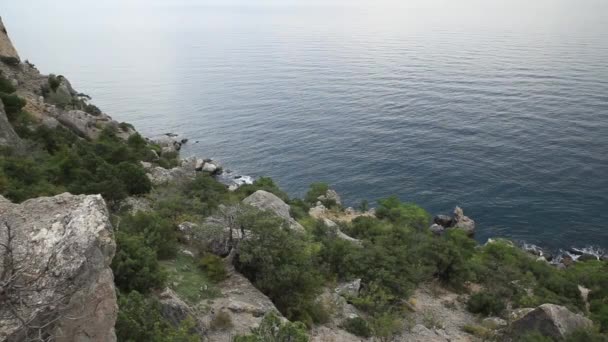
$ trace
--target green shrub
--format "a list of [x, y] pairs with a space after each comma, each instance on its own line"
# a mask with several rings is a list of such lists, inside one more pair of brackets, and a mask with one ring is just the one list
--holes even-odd
[[92, 104], [85, 104], [83, 109], [85, 112], [94, 116], [98, 116], [102, 114], [102, 111], [96, 106]]
[[367, 321], [359, 317], [355, 317], [353, 318], [349, 318], [344, 321], [341, 327], [345, 330], [357, 336], [361, 337], [368, 338], [372, 336], [372, 329]]
[[112, 269], [114, 273], [114, 280], [117, 286], [122, 290], [128, 292], [134, 290], [143, 293], [147, 293], [150, 289], [154, 289], [162, 287], [165, 280], [165, 274], [162, 270], [158, 261], [155, 251], [147, 245], [144, 238], [140, 235], [131, 235], [118, 231], [116, 234], [117, 250], [112, 262]]
[[194, 322], [191, 318], [183, 321], [179, 327], [174, 327], [161, 316], [161, 310], [159, 302], [153, 298], [146, 298], [135, 290], [127, 294], [123, 294], [119, 293], [118, 299], [119, 311], [117, 317], [115, 328], [118, 341], [135, 342], [199, 342], [201, 338], [194, 333]]
[[16, 89], [8, 79], [1, 73], [0, 74], [0, 93], [10, 94], [16, 91]]
[[317, 201], [318, 201], [318, 197], [323, 196], [324, 196], [329, 189], [329, 188], [328, 184], [320, 182], [318, 182], [310, 185], [309, 189], [305, 196], [304, 201], [311, 205], [316, 205]]
[[250, 232], [249, 238], [240, 242], [236, 262], [236, 266], [239, 271], [252, 281], [254, 285], [269, 297], [286, 317], [292, 320], [312, 321], [311, 308], [321, 290], [322, 278], [314, 262], [316, 252], [304, 236], [286, 228], [283, 220], [267, 212], [253, 210], [247, 212], [238, 219], [238, 224]]
[[139, 165], [127, 162], [122, 162], [117, 165], [117, 174], [119, 179], [125, 186], [127, 192], [132, 195], [136, 195], [148, 193], [151, 190], [152, 186], [150, 179], [147, 176], [145, 172]]
[[205, 254], [199, 261], [199, 268], [205, 272], [205, 273], [212, 281], [219, 282], [227, 278], [227, 272], [225, 268], [223, 260], [219, 257], [215, 255], [211, 254]]
[[19, 59], [15, 57], [5, 56], [0, 56], [0, 61], [9, 66], [10, 66], [14, 67], [19, 65], [20, 64], [20, 60]]
[[423, 209], [412, 203], [403, 203], [395, 196], [391, 197], [378, 201], [379, 205], [376, 211], [376, 216], [380, 219], [385, 219], [393, 223], [410, 227], [420, 230], [428, 228], [432, 217]]
[[501, 315], [506, 307], [504, 299], [499, 297], [492, 293], [486, 292], [480, 292], [472, 295], [469, 299], [467, 303], [467, 308], [470, 312], [474, 313], [478, 313], [486, 316], [495, 315]]
[[174, 225], [168, 220], [153, 212], [140, 212], [133, 215], [128, 215], [122, 218], [119, 228], [120, 231], [133, 235], [143, 236], [146, 246], [154, 250], [158, 257], [162, 259], [175, 256], [177, 249], [177, 237]]
[[271, 313], [265, 315], [258, 328], [253, 328], [251, 334], [242, 336], [236, 336], [233, 342], [308, 342], [309, 338], [306, 331], [306, 326], [300, 322], [282, 322], [277, 315], [271, 312]]
[[9, 95], [5, 93], [0, 93], [0, 98], [3, 102], [5, 111], [9, 120], [10, 121], [14, 121], [23, 108], [26, 104], [25, 100], [16, 95]]
[[58, 88], [61, 84], [61, 78], [53, 74], [50, 74], [48, 78], [48, 85], [50, 89], [54, 92], [56, 92]]

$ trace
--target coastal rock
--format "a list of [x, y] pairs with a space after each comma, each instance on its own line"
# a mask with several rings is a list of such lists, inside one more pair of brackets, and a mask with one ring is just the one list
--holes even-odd
[[205, 164], [204, 160], [199, 158], [200, 159], [196, 159], [195, 170], [196, 171], [202, 171], [203, 169], [203, 165]]
[[[73, 195], [67, 193], [51, 197], [42, 197], [15, 204], [4, 199], [0, 200], [0, 243], [9, 246], [13, 257], [8, 256], [6, 249], [0, 248], [0, 275], [11, 262], [29, 277], [21, 276], [5, 285], [5, 289], [15, 284], [11, 291], [16, 298], [11, 298], [20, 318], [36, 323], [24, 327], [9, 306], [0, 302], [0, 340], [23, 341], [25, 332], [32, 334], [42, 333], [42, 336], [55, 336], [55, 341], [116, 341], [114, 326], [118, 310], [112, 272], [110, 266], [115, 250], [111, 224], [105, 202], [100, 195]], [[39, 329], [33, 326], [45, 326]]]
[[335, 203], [336, 205], [341, 206], [342, 204], [341, 199], [339, 195], [336, 191], [332, 189], [328, 189], [324, 195], [320, 196], [319, 196], [318, 200], [323, 202], [324, 201], [331, 201]]
[[553, 304], [543, 304], [516, 321], [511, 326], [512, 332], [514, 336], [520, 336], [528, 332], [536, 331], [545, 336], [561, 340], [567, 335], [576, 330], [590, 328], [592, 325], [592, 321], [585, 317], [579, 314], [574, 314], [565, 307]]
[[292, 230], [304, 231], [304, 228], [290, 216], [290, 206], [274, 194], [263, 190], [259, 190], [254, 193], [243, 200], [243, 203], [265, 211], [269, 211], [288, 222], [289, 225]]
[[454, 210], [453, 227], [451, 228], [463, 230], [470, 236], [474, 235], [475, 229], [475, 224], [474, 220], [470, 219], [469, 217], [465, 216], [461, 208], [457, 206]]
[[161, 154], [176, 153], [180, 151], [182, 145], [181, 142], [176, 140], [175, 137], [165, 135], [162, 136], [152, 140], [152, 142], [160, 146], [161, 150]]
[[451, 226], [453, 222], [453, 218], [447, 215], [436, 215], [433, 220], [434, 224], [436, 224], [446, 228]]
[[20, 61], [20, 59], [16, 49], [15, 48], [9, 37], [6, 29], [0, 16], [0, 56], [12, 58], [17, 59], [15, 60]]
[[216, 174], [219, 170], [220, 169], [218, 165], [214, 162], [210, 161], [204, 163], [201, 170], [204, 172], [207, 172], [213, 175], [214, 174]]

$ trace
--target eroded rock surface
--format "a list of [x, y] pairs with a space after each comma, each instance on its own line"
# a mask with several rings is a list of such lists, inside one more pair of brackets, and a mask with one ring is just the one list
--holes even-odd
[[16, 58], [19, 61], [19, 56], [16, 50], [9, 37], [6, 29], [2, 21], [2, 19], [0, 16], [0, 56]]
[[576, 314], [572, 312], [565, 307], [553, 304], [544, 304], [529, 312], [519, 319], [514, 322], [511, 327], [514, 336], [520, 336], [528, 332], [532, 332], [537, 331], [545, 336], [560, 340], [569, 334], [579, 329], [586, 329], [592, 326], [592, 321], [580, 314]]
[[[18, 204], [14, 204], [0, 197], [0, 249], [0, 274], [6, 296], [0, 304], [0, 341], [23, 341], [26, 334], [30, 335], [40, 333], [45, 336], [53, 336], [56, 341], [116, 341], [114, 326], [118, 309], [112, 272], [110, 266], [115, 250], [115, 244], [106, 204], [100, 195], [72, 195], [67, 193], [51, 197], [41, 197]], [[21, 270], [12, 280], [8, 275], [16, 270]]]

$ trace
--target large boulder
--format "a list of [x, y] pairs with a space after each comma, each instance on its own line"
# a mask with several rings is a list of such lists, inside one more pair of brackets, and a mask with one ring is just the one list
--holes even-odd
[[106, 204], [100, 195], [73, 195], [67, 193], [56, 196], [32, 199], [20, 204], [13, 204], [0, 196], [0, 265], [1, 287], [0, 306], [0, 341], [23, 341], [32, 336], [40, 334], [45, 339], [50, 336], [55, 341], [116, 341], [114, 326], [118, 310], [112, 271], [109, 267], [115, 251], [115, 244]]
[[[280, 318], [284, 320], [270, 299], [253, 286], [249, 280], [230, 267], [228, 278], [217, 285], [221, 292], [221, 296], [217, 298], [207, 300], [198, 306], [203, 306], [207, 309], [198, 316], [206, 328], [206, 335], [209, 341], [228, 342], [232, 341], [231, 336], [246, 334], [250, 333], [251, 329], [257, 327], [260, 323], [265, 315], [270, 312], [275, 312]], [[230, 317], [231, 326], [225, 330], [213, 330], [213, 320], [220, 312]]]
[[9, 38], [8, 33], [2, 21], [0, 16], [0, 56], [5, 57], [12, 58], [18, 61], [20, 60], [17, 51]]
[[520, 336], [530, 332], [538, 332], [543, 335], [559, 340], [576, 330], [581, 329], [586, 329], [592, 327], [592, 321], [580, 314], [576, 314], [572, 312], [565, 307], [553, 304], [544, 304], [529, 312], [514, 322], [511, 327], [514, 336]]
[[291, 229], [299, 231], [304, 231], [304, 228], [290, 216], [290, 206], [274, 194], [263, 190], [259, 190], [254, 193], [243, 200], [243, 203], [264, 211], [269, 211], [288, 222]]

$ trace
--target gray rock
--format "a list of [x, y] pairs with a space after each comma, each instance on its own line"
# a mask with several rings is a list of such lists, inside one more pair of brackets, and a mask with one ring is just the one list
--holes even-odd
[[429, 229], [430, 231], [436, 235], [442, 235], [445, 231], [445, 227], [441, 225], [434, 223], [436, 224], [431, 225]]
[[453, 222], [453, 218], [447, 215], [438, 215], [434, 217], [433, 222], [436, 224], [446, 228], [451, 226]]
[[167, 136], [168, 135], [164, 135], [160, 137], [152, 140], [153, 142], [161, 147], [161, 154], [172, 153], [176, 153], [180, 151], [181, 147], [182, 144], [173, 137]]
[[470, 219], [469, 217], [465, 216], [461, 208], [457, 206], [454, 211], [454, 215], [453, 224], [452, 228], [462, 230], [466, 232], [470, 236], [474, 235], [475, 229], [475, 224], [474, 220]]
[[263, 190], [259, 190], [243, 200], [243, 203], [254, 207], [264, 211], [269, 211], [288, 222], [291, 229], [299, 231], [304, 231], [304, 228], [290, 216], [290, 206], [274, 194]]
[[497, 317], [490, 317], [483, 319], [481, 325], [486, 328], [489, 329], [494, 330], [499, 329], [504, 327], [508, 325], [507, 321], [501, 318]]
[[[190, 318], [194, 320], [198, 323], [195, 317], [195, 313], [193, 309], [187, 305], [184, 301], [180, 299], [174, 291], [169, 288], [165, 288], [159, 295], [161, 316], [176, 327], [179, 327], [182, 322], [187, 319]], [[204, 330], [199, 322], [195, 327], [196, 333], [202, 334]]]
[[199, 228], [200, 227], [196, 224], [191, 222], [183, 222], [178, 225], [178, 229], [181, 233], [181, 237], [180, 238], [183, 242], [187, 244], [191, 243], [194, 235]]
[[553, 304], [543, 304], [516, 321], [511, 326], [512, 332], [514, 336], [520, 336], [526, 333], [536, 331], [545, 336], [560, 340], [569, 334], [576, 330], [589, 328], [593, 325], [592, 321], [580, 314], [573, 313], [565, 307]]
[[0, 101], [0, 146], [6, 146], [14, 148], [20, 151], [23, 147], [23, 143], [19, 137], [15, 132], [6, 115], [2, 101]]
[[205, 162], [202, 167], [202, 171], [205, 172], [207, 172], [211, 174], [215, 174], [218, 170], [219, 169], [217, 165], [213, 162]]
[[341, 206], [342, 204], [341, 199], [339, 195], [336, 191], [332, 189], [328, 189], [325, 195], [325, 197], [327, 200], [334, 201], [337, 205]]
[[[19, 204], [12, 204], [4, 199], [0, 200], [0, 243], [11, 246], [14, 261], [27, 277], [18, 277], [20, 287], [19, 302], [14, 302], [19, 316], [40, 326], [49, 323], [42, 331], [56, 337], [55, 341], [116, 341], [114, 326], [118, 310], [112, 273], [110, 266], [115, 250], [111, 224], [105, 202], [100, 195], [76, 196], [66, 193], [57, 196], [32, 199]], [[8, 306], [0, 302], [0, 341], [24, 341], [24, 330]], [[7, 254], [0, 248], [0, 275], [10, 260]], [[30, 333], [36, 333], [38, 329], [29, 328]]]
[[198, 171], [202, 171], [203, 169], [204, 164], [204, 160], [199, 158], [200, 159], [196, 159], [195, 170]]
[[361, 279], [357, 279], [355, 280], [350, 282], [342, 283], [337, 286], [335, 290], [336, 293], [342, 296], [353, 297], [358, 297], [361, 286]]

